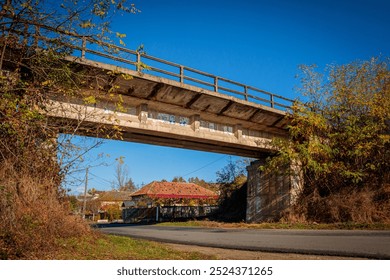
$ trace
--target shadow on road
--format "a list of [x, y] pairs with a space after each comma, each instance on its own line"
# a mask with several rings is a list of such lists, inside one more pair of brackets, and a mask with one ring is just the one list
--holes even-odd
[[92, 224], [91, 227], [96, 228], [108, 228], [125, 227], [135, 227], [149, 225], [153, 225], [155, 224], [147, 223], [139, 223], [135, 224], [125, 223], [94, 223], [96, 224]]

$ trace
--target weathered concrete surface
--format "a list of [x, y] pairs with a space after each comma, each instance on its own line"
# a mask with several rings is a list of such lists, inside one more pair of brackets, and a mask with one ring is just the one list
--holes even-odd
[[279, 174], [261, 171], [261, 166], [265, 166], [265, 158], [251, 162], [251, 163], [247, 168], [248, 173], [247, 190], [247, 203], [246, 222], [253, 222], [276, 221], [280, 219], [283, 212], [289, 208], [296, 200], [298, 195], [302, 191], [303, 183], [301, 173], [297, 166], [281, 167], [282, 170], [279, 170]]
[[81, 95], [70, 99], [54, 93], [50, 95], [53, 102], [49, 104], [48, 114], [55, 119], [66, 119], [75, 121], [78, 125], [87, 124], [88, 126], [102, 124], [119, 126], [123, 134], [123, 140], [137, 142], [238, 155], [255, 158], [262, 158], [264, 154], [274, 150], [270, 143], [273, 137], [283, 137], [287, 135], [285, 113], [286, 112], [233, 97], [167, 79], [146, 74], [131, 70], [89, 60], [71, 57], [67, 59], [73, 61], [85, 71], [93, 73], [94, 80], [86, 81], [83, 91], [84, 96], [93, 95], [98, 96], [95, 104], [84, 105]]

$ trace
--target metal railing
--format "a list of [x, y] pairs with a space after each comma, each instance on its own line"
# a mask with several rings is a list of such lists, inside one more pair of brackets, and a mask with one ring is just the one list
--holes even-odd
[[[90, 37], [85, 37], [45, 26], [35, 27], [35, 31], [31, 38], [33, 38], [33, 44], [38, 45], [42, 42], [61, 45], [71, 50], [71, 55], [85, 59], [94, 60], [100, 62], [114, 63], [114, 65], [137, 71], [141, 73], [147, 73], [159, 77], [167, 78], [185, 85], [191, 85], [242, 99], [269, 107], [284, 110], [291, 108], [294, 101], [285, 97], [262, 90], [255, 87], [234, 81], [208, 73], [179, 64], [148, 55], [143, 52], [134, 50], [97, 40]], [[48, 31], [43, 37], [41, 34], [42, 28]], [[56, 33], [61, 33], [60, 39], [54, 35]], [[24, 34], [20, 30], [19, 35]], [[25, 38], [22, 42], [26, 42]]]

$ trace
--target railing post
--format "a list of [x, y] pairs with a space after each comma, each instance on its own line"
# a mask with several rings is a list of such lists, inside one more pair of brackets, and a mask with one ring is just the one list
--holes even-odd
[[248, 101], [248, 86], [245, 85], [244, 88], [245, 96], [245, 100]]
[[217, 92], [218, 92], [218, 78], [216, 75], [214, 78], [214, 91]]
[[141, 56], [140, 52], [137, 52], [137, 60], [136, 67], [136, 71], [139, 72], [141, 71]]
[[274, 96], [272, 93], [270, 96], [270, 100], [271, 108], [274, 108]]
[[82, 45], [81, 56], [83, 60], [85, 58], [86, 50], [86, 37], [82, 37]]
[[180, 83], [184, 83], [184, 67], [182, 66], [180, 66]]

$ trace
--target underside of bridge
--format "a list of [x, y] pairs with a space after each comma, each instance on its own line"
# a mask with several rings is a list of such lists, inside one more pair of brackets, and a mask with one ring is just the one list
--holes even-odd
[[[79, 127], [78, 133], [92, 136], [105, 137], [105, 135], [95, 135], [96, 131], [90, 128], [100, 125], [113, 126], [120, 129], [122, 136], [122, 140], [127, 141], [237, 155], [254, 158], [262, 158], [275, 150], [270, 141], [275, 137], [283, 137], [287, 136], [285, 112], [259, 104], [163, 78], [102, 63], [78, 58], [67, 58], [76, 64], [92, 80], [86, 80], [82, 93], [71, 98], [55, 93], [50, 93], [50, 101], [47, 113], [57, 124], [70, 121]], [[94, 102], [85, 102], [87, 96], [94, 96]]]

